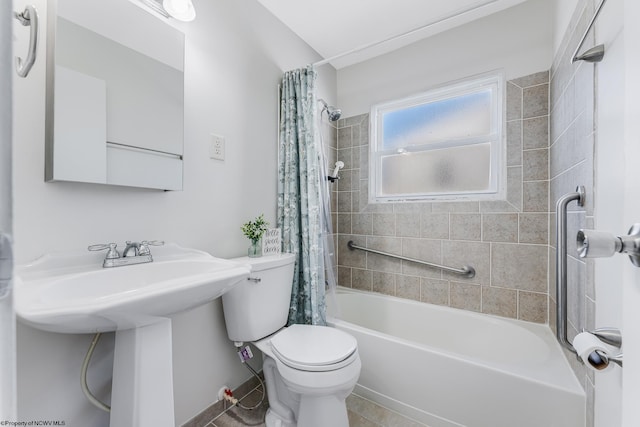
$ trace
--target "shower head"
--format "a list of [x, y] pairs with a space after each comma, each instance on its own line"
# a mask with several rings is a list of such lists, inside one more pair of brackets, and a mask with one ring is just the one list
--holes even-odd
[[335, 164], [335, 168], [332, 175], [331, 175], [327, 177], [329, 181], [334, 182], [339, 179], [340, 179], [338, 175], [339, 170], [343, 168], [345, 164], [344, 163], [343, 161], [336, 161]]
[[336, 121], [340, 118], [341, 114], [341, 109], [328, 105], [323, 99], [321, 99], [317, 100], [323, 104], [323, 108], [322, 112], [327, 111], [327, 114], [330, 121]]
[[336, 121], [340, 118], [341, 114], [341, 110], [337, 108], [333, 107], [329, 107], [328, 109], [327, 107], [327, 113], [330, 121]]
[[336, 161], [335, 164], [335, 168], [333, 172], [333, 177], [338, 177], [338, 174], [339, 170], [343, 168], [345, 164], [344, 163], [343, 161]]

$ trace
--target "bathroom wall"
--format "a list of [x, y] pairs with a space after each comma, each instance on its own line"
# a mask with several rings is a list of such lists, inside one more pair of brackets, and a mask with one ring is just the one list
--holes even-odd
[[[338, 101], [344, 112], [338, 132], [338, 158], [348, 165], [337, 187], [339, 278], [341, 284], [439, 304], [545, 323], [548, 315], [548, 247], [548, 75], [552, 54], [551, 1], [527, 1], [527, 2], [360, 64], [338, 70]], [[502, 202], [410, 203], [403, 204], [367, 205], [368, 113], [372, 105], [380, 101], [401, 98], [453, 80], [501, 68], [507, 77], [507, 123], [506, 128], [508, 176], [506, 200]], [[424, 259], [456, 265], [468, 262], [479, 270], [476, 278], [469, 280], [358, 252], [349, 252], [345, 245], [350, 238], [362, 245]], [[514, 262], [514, 257], [526, 259], [524, 263]], [[519, 276], [526, 270], [524, 280]]]
[[[337, 207], [339, 285], [378, 292], [419, 301], [542, 323], [547, 322], [548, 250], [548, 71], [542, 71], [507, 82], [506, 112], [507, 168], [506, 201], [368, 204], [369, 114], [339, 120], [338, 134], [338, 159], [345, 162], [345, 169], [338, 184]], [[412, 263], [347, 249], [349, 239], [361, 246], [454, 267], [470, 265], [476, 269], [476, 276], [471, 280]]]
[[[568, 316], [568, 333], [570, 341], [582, 328], [592, 329], [595, 325], [595, 297], [594, 262], [581, 260], [577, 256], [571, 237], [581, 228], [593, 228], [594, 218], [594, 194], [595, 100], [594, 86], [595, 72], [593, 65], [581, 62], [571, 64], [570, 59], [594, 12], [594, 1], [579, 1], [574, 10], [556, 54], [552, 69], [551, 100], [551, 149], [550, 164], [552, 201], [566, 193], [574, 191], [577, 185], [584, 185], [587, 191], [585, 208], [579, 208], [573, 202], [567, 220], [568, 228], [567, 239], [568, 247], [567, 276], [569, 309]], [[587, 371], [570, 352], [564, 351], [588, 395], [587, 414], [588, 426], [594, 426], [594, 387], [595, 375]], [[551, 242], [552, 273], [555, 274], [555, 234]], [[555, 281], [551, 281], [550, 306], [555, 304]], [[556, 324], [555, 312], [551, 312], [550, 327], [555, 330]], [[585, 46], [594, 46], [593, 32], [585, 42]], [[551, 219], [555, 222], [555, 214]]]
[[[12, 83], [15, 73], [14, 69], [13, 54], [11, 47], [11, 25], [14, 20], [11, 2], [5, 2], [0, 5], [0, 232], [11, 235], [13, 222], [11, 144], [12, 138]], [[10, 293], [0, 300], [0, 420], [7, 420], [15, 419], [16, 406], [15, 391], [15, 318], [13, 308], [13, 297]], [[11, 266], [4, 262], [4, 266], [0, 267], [0, 280], [6, 280], [12, 276]]]
[[549, 69], [551, 65], [553, 36], [552, 0], [530, 0], [489, 16], [438, 34], [395, 51], [349, 67], [338, 69], [338, 106], [343, 109], [344, 117], [350, 117], [369, 112], [370, 106], [380, 102], [400, 98], [432, 88], [438, 85], [493, 70], [503, 69], [508, 80]]
[[[573, 203], [568, 218], [568, 293], [569, 311], [568, 334], [571, 340], [578, 331], [604, 326], [622, 328], [622, 282], [627, 260], [620, 256], [610, 258], [584, 261], [576, 256], [574, 242], [577, 229], [592, 228], [622, 234], [630, 224], [624, 223], [624, 203], [625, 158], [624, 139], [625, 80], [624, 72], [623, 5], [622, 0], [610, 0], [604, 7], [594, 30], [590, 32], [580, 52], [601, 43], [607, 47], [604, 61], [596, 65], [583, 62], [571, 64], [570, 60], [599, 2], [594, 0], [579, 0], [571, 11], [572, 15], [559, 44], [551, 71], [551, 120], [550, 151], [551, 201], [575, 189], [575, 185], [585, 185], [587, 191], [585, 208], [579, 208]], [[618, 368], [605, 374], [595, 374], [582, 366], [570, 352], [565, 353], [587, 394], [587, 426], [621, 425], [622, 371]], [[555, 239], [552, 239], [551, 257], [555, 257]], [[550, 304], [555, 304], [555, 288], [550, 295]], [[549, 324], [554, 329], [556, 319], [553, 315]]]
[[[161, 239], [204, 250], [221, 257], [245, 256], [248, 243], [240, 231], [241, 224], [263, 212], [271, 224], [275, 223], [278, 85], [284, 71], [318, 60], [318, 55], [254, 1], [217, 2], [194, 0], [198, 16], [192, 23], [176, 24], [186, 34], [185, 75], [185, 161], [184, 192], [166, 192], [81, 184], [44, 182], [44, 43], [40, 43], [38, 60], [29, 79], [15, 79], [15, 150], [14, 154], [16, 255], [19, 263], [24, 263], [50, 251], [80, 250], [93, 243], [149, 239]], [[108, 426], [108, 416], [89, 404], [80, 390], [79, 373], [91, 336], [46, 333], [18, 324], [18, 412], [21, 420], [65, 420], [68, 426]], [[217, 390], [224, 384], [236, 387], [251, 376], [239, 362], [225, 331], [220, 301], [173, 317], [175, 421], [178, 426], [216, 400]], [[110, 384], [113, 334], [107, 334], [100, 343], [90, 367], [89, 384], [99, 397], [108, 399]], [[319, 70], [319, 95], [331, 103], [336, 103], [335, 69], [327, 65]], [[226, 160], [222, 162], [208, 159], [208, 145], [210, 132], [226, 136]], [[26, 51], [24, 32], [17, 34], [16, 51]], [[43, 0], [31, 0], [44, 18], [48, 4]], [[21, 9], [27, 1], [15, 0], [14, 9]]]
[[[593, 228], [594, 216], [594, 192], [595, 100], [594, 85], [595, 73], [593, 65], [581, 62], [572, 65], [570, 59], [594, 12], [593, 1], [579, 1], [554, 60], [551, 72], [550, 172], [551, 176], [551, 200], [555, 201], [564, 194], [575, 191], [577, 185], [584, 185], [586, 190], [585, 207], [580, 209], [574, 201], [569, 205], [570, 211], [567, 218], [567, 234], [568, 334], [570, 340], [583, 328], [594, 328], [595, 308], [594, 261], [585, 262], [578, 258], [575, 248], [575, 236], [579, 228]], [[593, 373], [590, 381], [585, 381], [586, 369], [567, 351], [566, 355], [591, 400], [593, 396]], [[555, 228], [552, 227], [552, 238], [550, 243], [551, 277], [555, 277]], [[555, 280], [550, 280], [550, 306], [555, 307]], [[551, 310], [550, 326], [554, 331], [556, 326], [555, 310]], [[585, 42], [585, 46], [594, 46], [594, 38], [592, 34]], [[591, 403], [589, 418], [591, 424], [593, 415]], [[550, 220], [555, 224], [555, 213]]]

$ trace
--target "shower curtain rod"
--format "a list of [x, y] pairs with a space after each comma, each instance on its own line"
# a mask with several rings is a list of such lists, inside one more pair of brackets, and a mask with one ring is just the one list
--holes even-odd
[[447, 21], [481, 9], [485, 7], [498, 2], [500, 0], [490, 0], [483, 3], [446, 16], [438, 20], [419, 27], [398, 35], [392, 36], [386, 39], [363, 45], [322, 60], [316, 62], [311, 65], [315, 67], [327, 64], [334, 60], [375, 47], [382, 44], [404, 38], [412, 35], [427, 28], [443, 23]]

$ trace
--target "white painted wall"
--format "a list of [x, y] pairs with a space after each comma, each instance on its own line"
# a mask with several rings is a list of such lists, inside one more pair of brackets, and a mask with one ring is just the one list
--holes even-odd
[[338, 104], [346, 117], [369, 112], [372, 105], [382, 101], [397, 99], [420, 92], [441, 84], [493, 70], [504, 68], [507, 80], [549, 69], [552, 61], [552, 0], [531, 0], [490, 16], [439, 34], [396, 51], [355, 65], [338, 70]]
[[552, 16], [553, 18], [553, 53], [557, 52], [560, 47], [563, 37], [570, 23], [571, 17], [579, 2], [582, 4], [583, 0], [559, 0], [553, 2], [554, 12]]
[[[11, 46], [13, 14], [12, 2], [1, 2], [0, 7], [0, 233], [12, 234], [12, 178], [11, 155], [12, 131], [12, 82], [14, 77], [12, 46]], [[13, 311], [13, 297], [10, 293], [0, 300], [0, 420], [15, 420], [16, 415], [15, 382], [15, 319]], [[11, 277], [11, 270], [6, 267], [0, 267], [0, 279]]]
[[[162, 239], [205, 250], [217, 256], [228, 257], [246, 254], [247, 242], [240, 232], [240, 224], [264, 212], [268, 222], [275, 223], [276, 194], [277, 86], [284, 71], [318, 60], [318, 55], [253, 0], [220, 1], [194, 0], [198, 16], [194, 22], [176, 25], [186, 34], [185, 73], [185, 159], [184, 192], [164, 192], [84, 184], [44, 183], [44, 61], [37, 62], [31, 79], [15, 82], [16, 104], [15, 131], [15, 228], [17, 261], [23, 263], [49, 251], [75, 250], [93, 243], [149, 239]], [[108, 417], [90, 405], [80, 391], [79, 378], [80, 366], [91, 337], [87, 335], [57, 335], [18, 325], [18, 409], [20, 420], [65, 420], [67, 425], [107, 426]], [[181, 424], [210, 404], [223, 383], [235, 387], [250, 376], [240, 364], [226, 335], [219, 301], [173, 318], [174, 374], [176, 424]], [[113, 336], [108, 333], [99, 345], [88, 381], [98, 396], [108, 397], [113, 341]], [[320, 70], [319, 96], [335, 103], [335, 71], [329, 66]], [[208, 145], [210, 132], [226, 136], [226, 160], [222, 162], [208, 159]], [[46, 0], [29, 0], [45, 17]], [[25, 42], [20, 36], [15, 49], [22, 49]], [[16, 0], [16, 9], [21, 7], [27, 0]], [[40, 59], [44, 54], [44, 42], [39, 47]]]

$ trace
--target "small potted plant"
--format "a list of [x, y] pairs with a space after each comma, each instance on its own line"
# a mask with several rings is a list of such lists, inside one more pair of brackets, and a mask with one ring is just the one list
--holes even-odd
[[260, 257], [262, 254], [262, 237], [266, 231], [269, 223], [265, 221], [263, 213], [253, 221], [249, 221], [242, 225], [241, 229], [245, 236], [250, 239], [251, 245], [248, 250], [248, 257]]

